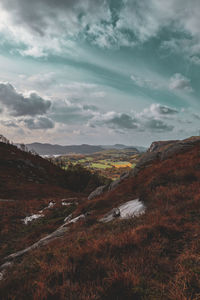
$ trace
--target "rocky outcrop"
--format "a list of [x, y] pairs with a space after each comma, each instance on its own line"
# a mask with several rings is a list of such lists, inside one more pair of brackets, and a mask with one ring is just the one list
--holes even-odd
[[10, 199], [0, 199], [0, 202], [14, 202], [16, 200]]
[[140, 159], [135, 168], [131, 171], [130, 175], [132, 176], [136, 176], [140, 170], [149, 166], [155, 161], [158, 160], [162, 161], [168, 159], [177, 154], [185, 152], [189, 150], [197, 144], [200, 144], [200, 137], [192, 137], [187, 139], [178, 141], [180, 140], [161, 141], [153, 142], [150, 147], [145, 154], [142, 155]]
[[109, 192], [110, 191], [115, 189], [115, 187], [116, 189], [118, 185], [127, 178], [129, 177], [129, 172], [126, 172], [122, 174], [119, 179], [117, 179], [111, 183], [108, 187]]
[[113, 190], [124, 180], [129, 177], [129, 172], [126, 172], [122, 174], [119, 179], [117, 179], [109, 184], [110, 185], [105, 185], [97, 187], [88, 197], [88, 200], [91, 200], [103, 194], [104, 192]]
[[170, 145], [178, 142], [178, 140], [170, 140], [168, 141], [157, 141], [153, 142], [147, 151], [149, 154], [149, 152], [153, 152], [161, 150], [163, 147], [168, 146]]
[[150, 165], [156, 160], [159, 158], [159, 152], [146, 152], [140, 159], [133, 170], [130, 173], [131, 176], [136, 176], [140, 170]]
[[169, 145], [168, 147], [164, 148], [160, 155], [160, 159], [163, 160], [167, 159], [171, 157], [177, 153], [182, 153], [187, 151], [193, 148], [196, 144], [200, 144], [200, 137], [194, 137], [180, 141], [177, 142]]
[[91, 200], [101, 195], [102, 193], [103, 195], [103, 192], [108, 188], [106, 187], [108, 186], [105, 185], [97, 187], [94, 191], [89, 194], [88, 199], [89, 200]]

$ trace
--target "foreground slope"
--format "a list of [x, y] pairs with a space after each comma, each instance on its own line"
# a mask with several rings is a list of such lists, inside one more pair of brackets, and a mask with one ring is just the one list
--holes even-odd
[[14, 251], [21, 251], [26, 247], [56, 230], [62, 223], [64, 218], [76, 208], [78, 202], [83, 201], [89, 192], [104, 181], [104, 179], [95, 174], [93, 174], [80, 166], [72, 167], [65, 171], [39, 156], [19, 149], [4, 138], [0, 144], [0, 239], [1, 243], [0, 252], [0, 259]]
[[[3, 299], [59, 299], [172, 299], [200, 299], [200, 293], [200, 197], [200, 138], [192, 138], [184, 141], [172, 141], [168, 144], [159, 143], [158, 147], [153, 147], [142, 157], [135, 170], [113, 190], [105, 192], [97, 198], [81, 201], [73, 212], [73, 218], [87, 212], [88, 216], [76, 223], [68, 223], [69, 228], [61, 239], [55, 240], [46, 246], [36, 249], [17, 260], [1, 282], [1, 292]], [[105, 223], [99, 222], [111, 209], [133, 199], [138, 199], [146, 206], [146, 212], [139, 216], [128, 219], [123, 219], [116, 217], [110, 222]]]

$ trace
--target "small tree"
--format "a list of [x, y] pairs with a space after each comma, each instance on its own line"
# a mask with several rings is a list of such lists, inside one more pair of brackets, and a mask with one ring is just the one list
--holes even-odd
[[20, 144], [20, 149], [25, 152], [28, 152], [28, 149], [25, 144], [21, 143], [23, 144]]
[[9, 140], [2, 135], [0, 133], [0, 142], [8, 144], [10, 143]]

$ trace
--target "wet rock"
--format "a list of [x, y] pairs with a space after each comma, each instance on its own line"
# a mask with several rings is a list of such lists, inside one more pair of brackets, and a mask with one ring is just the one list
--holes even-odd
[[22, 219], [23, 222], [26, 226], [29, 222], [33, 222], [32, 221], [37, 219], [40, 218], [44, 217], [44, 215], [42, 214], [33, 214], [33, 215], [25, 217], [26, 218]]
[[123, 180], [129, 177], [130, 172], [128, 171], [123, 173], [122, 173], [120, 177], [120, 180]]
[[41, 239], [37, 242], [30, 246], [22, 250], [18, 251], [15, 253], [11, 254], [5, 258], [3, 259], [9, 261], [24, 255], [25, 254], [39, 247], [46, 245], [52, 241], [63, 236], [68, 230], [68, 228], [62, 226], [60, 227], [52, 233]]
[[93, 192], [92, 191], [88, 197], [88, 200], [92, 200], [92, 199], [97, 197], [101, 195], [105, 191], [107, 186], [105, 185], [97, 187]]
[[120, 217], [120, 209], [118, 208], [113, 208], [112, 212], [112, 216], [115, 218]]
[[0, 281], [3, 280], [4, 274], [3, 270], [1, 273], [0, 271]]
[[4, 263], [4, 264], [0, 266], [0, 271], [2, 271], [12, 266], [14, 264], [11, 262], [8, 262]]
[[112, 182], [109, 186], [108, 190], [110, 191], [115, 189], [119, 184], [122, 180], [120, 179], [116, 179], [116, 180]]
[[88, 197], [88, 200], [92, 200], [92, 199], [97, 197], [103, 194], [104, 192], [113, 190], [124, 180], [129, 177], [129, 172], [125, 172], [119, 177], [121, 178], [117, 179], [109, 184], [108, 185], [104, 185], [96, 188]]
[[72, 214], [71, 214], [65, 218], [64, 221], [65, 222], [67, 222], [71, 220], [72, 218]]
[[0, 266], [0, 281], [3, 280], [5, 274], [7, 269], [11, 267], [12, 267], [13, 263], [11, 262], [8, 262], [4, 263], [4, 264]]
[[143, 203], [138, 199], [133, 199], [135, 200], [128, 201], [116, 208], [113, 208], [111, 211], [104, 215], [105, 216], [98, 221], [105, 223], [112, 221], [116, 218], [123, 219], [125, 219], [141, 215], [142, 214], [145, 212], [145, 207]]

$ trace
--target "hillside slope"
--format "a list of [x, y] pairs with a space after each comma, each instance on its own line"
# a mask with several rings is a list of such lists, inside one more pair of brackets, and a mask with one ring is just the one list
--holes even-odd
[[[144, 154], [134, 171], [118, 185], [115, 189], [108, 191], [93, 199], [80, 201], [73, 211], [73, 218], [84, 215], [79, 221], [65, 224], [67, 229], [63, 237], [52, 242], [46, 246], [37, 248], [14, 262], [16, 263], [8, 271], [0, 284], [1, 293], [3, 299], [59, 299], [104, 299], [109, 300], [136, 299], [169, 299], [173, 300], [200, 299], [200, 190], [200, 138], [195, 137], [182, 141], [172, 141], [168, 144], [159, 143], [159, 146]], [[122, 219], [116, 215], [110, 222], [104, 223], [100, 221], [111, 209], [133, 199], [139, 199], [146, 207], [145, 213], [133, 218]]]
[[76, 192], [83, 192], [88, 193], [106, 179], [90, 172], [90, 171], [80, 166], [72, 166], [66, 171], [38, 155], [33, 155], [32, 153], [23, 151], [19, 149], [15, 146], [7, 143], [0, 142], [0, 199], [4, 198], [7, 199], [11, 198], [14, 199], [27, 199], [38, 197], [52, 196], [65, 194], [67, 191], [72, 190]]
[[43, 159], [37, 155], [33, 155], [30, 153], [22, 151], [13, 145], [7, 144], [0, 142], [0, 198], [10, 198], [19, 199], [27, 197], [27, 193], [33, 197], [38, 195], [43, 196], [41, 195], [53, 193], [54, 188], [58, 191], [66, 186], [66, 181], [64, 177], [65, 173], [59, 168], [54, 165], [48, 161]]

